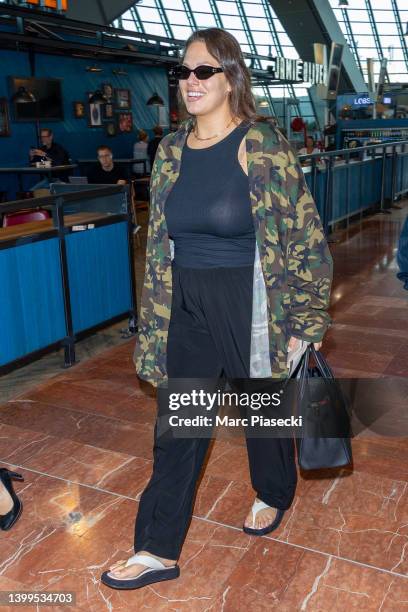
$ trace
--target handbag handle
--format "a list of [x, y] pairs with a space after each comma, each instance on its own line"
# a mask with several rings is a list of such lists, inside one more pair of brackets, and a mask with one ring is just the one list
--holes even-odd
[[334, 379], [334, 375], [328, 363], [320, 351], [317, 351], [314, 347], [312, 343], [309, 348], [311, 353], [314, 357], [316, 362], [317, 367], [321, 374], [326, 378]]
[[318, 351], [314, 348], [313, 344], [309, 344], [303, 356], [300, 368], [296, 377], [297, 379], [301, 381], [300, 392], [303, 393], [305, 382], [309, 375], [308, 373], [310, 357], [312, 354], [315, 360], [317, 369], [323, 378], [334, 379], [334, 375], [331, 369], [326, 360], [320, 351]]

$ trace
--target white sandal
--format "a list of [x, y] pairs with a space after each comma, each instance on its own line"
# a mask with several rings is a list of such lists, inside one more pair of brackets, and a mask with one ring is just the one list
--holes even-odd
[[256, 535], [261, 536], [271, 532], [276, 529], [279, 525], [283, 517], [285, 510], [277, 509], [276, 515], [274, 519], [270, 524], [265, 527], [260, 529], [256, 529], [255, 526], [256, 517], [259, 512], [264, 509], [270, 508], [272, 507], [261, 501], [257, 501], [255, 500], [252, 507], [252, 515], [253, 519], [252, 523], [252, 527], [246, 527], [244, 523], [243, 530], [244, 532], [250, 535]]
[[128, 559], [124, 567], [128, 567], [132, 565], [139, 564], [146, 566], [146, 570], [143, 571], [135, 577], [126, 577], [122, 578], [114, 575], [112, 571], [107, 571], [102, 574], [101, 581], [107, 586], [117, 589], [136, 589], [160, 581], [175, 579], [180, 575], [180, 569], [178, 565], [166, 567], [161, 561], [148, 555], [136, 554]]

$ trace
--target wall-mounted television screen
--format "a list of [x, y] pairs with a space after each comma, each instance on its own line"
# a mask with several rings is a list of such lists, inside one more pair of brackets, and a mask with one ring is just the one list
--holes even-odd
[[18, 91], [20, 87], [23, 87], [35, 96], [35, 102], [13, 102], [14, 117], [16, 121], [53, 120], [63, 120], [63, 104], [61, 90], [61, 81], [57, 79], [35, 78], [11, 77], [11, 92], [13, 96]]

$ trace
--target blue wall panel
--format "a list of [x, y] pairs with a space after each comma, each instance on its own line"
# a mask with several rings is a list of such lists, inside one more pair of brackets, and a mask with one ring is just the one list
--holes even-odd
[[70, 291], [74, 333], [80, 332], [131, 309], [131, 293], [127, 225], [125, 221], [90, 230], [69, 234], [66, 239]]
[[[138, 128], [146, 129], [151, 136], [151, 130], [158, 121], [158, 108], [145, 106], [147, 101], [155, 91], [161, 96], [168, 109], [168, 88], [165, 68], [126, 65], [127, 75], [119, 76], [112, 73], [113, 69], [124, 68], [122, 64], [98, 61], [98, 66], [103, 68], [103, 72], [97, 73], [86, 72], [86, 67], [92, 64], [92, 60], [86, 59], [37, 54], [35, 58], [35, 77], [62, 78], [62, 92], [64, 107], [64, 121], [41, 123], [43, 127], [52, 127], [56, 140], [66, 148], [73, 159], [95, 157], [96, 146], [106, 142], [112, 149], [115, 157], [131, 157], [133, 153], [133, 146]], [[92, 92], [99, 88], [103, 82], [111, 83], [114, 88], [131, 89], [131, 108], [133, 115], [134, 132], [107, 138], [105, 127], [89, 128], [87, 118], [75, 119], [73, 112], [73, 101], [87, 101], [87, 92]], [[11, 121], [11, 137], [0, 137], [0, 166], [26, 165], [28, 161], [28, 151], [31, 146], [36, 144], [36, 127], [34, 122], [23, 123]], [[0, 96], [10, 99], [9, 76], [31, 77], [27, 52], [0, 51]], [[0, 190], [16, 190], [16, 179], [5, 175], [0, 175]], [[27, 189], [38, 180], [34, 177], [25, 176], [24, 185]]]
[[0, 346], [0, 366], [64, 338], [66, 334], [61, 276], [59, 259], [58, 238], [47, 240], [0, 250], [0, 276], [1, 280], [0, 301], [0, 323], [1, 327]]

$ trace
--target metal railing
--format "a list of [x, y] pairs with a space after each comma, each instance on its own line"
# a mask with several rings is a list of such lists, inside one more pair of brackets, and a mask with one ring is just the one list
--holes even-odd
[[396, 199], [408, 191], [408, 140], [375, 144], [361, 147], [308, 154], [298, 156], [301, 162], [310, 161], [310, 165], [304, 168], [305, 177], [320, 214], [326, 234], [330, 233], [334, 224], [343, 220], [349, 221], [352, 216], [369, 209], [385, 214], [390, 213]]

